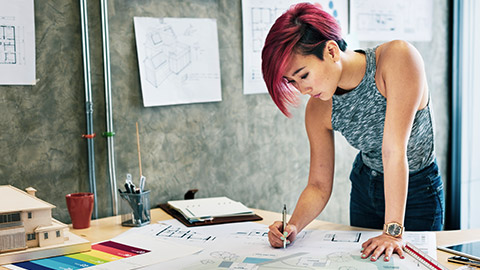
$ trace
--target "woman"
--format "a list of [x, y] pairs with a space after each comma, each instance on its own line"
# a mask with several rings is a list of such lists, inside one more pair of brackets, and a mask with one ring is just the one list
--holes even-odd
[[443, 186], [435, 158], [432, 119], [427, 82], [422, 58], [413, 46], [403, 41], [392, 41], [364, 51], [352, 51], [347, 49], [339, 26], [333, 17], [315, 5], [304, 3], [293, 6], [276, 21], [268, 34], [262, 53], [262, 68], [264, 79], [273, 101], [284, 114], [289, 116], [288, 106], [297, 103], [296, 89], [302, 94], [311, 96], [306, 107], [305, 123], [310, 145], [310, 171], [307, 185], [300, 196], [295, 209], [283, 235], [281, 231], [282, 223], [278, 221], [270, 226], [269, 239], [272, 246], [281, 247], [285, 238], [289, 244], [302, 229], [322, 212], [331, 194], [334, 174], [334, 130], [340, 131], [350, 144], [360, 150], [355, 160], [350, 177], [352, 185], [350, 204], [350, 222], [352, 226], [383, 229], [383, 234], [362, 243], [362, 257], [376, 261], [382, 254], [387, 262], [395, 252], [403, 259], [402, 234], [404, 230], [441, 230], [443, 222]]

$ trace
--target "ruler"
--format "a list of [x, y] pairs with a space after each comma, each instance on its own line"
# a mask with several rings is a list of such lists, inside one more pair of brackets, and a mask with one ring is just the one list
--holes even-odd
[[447, 268], [442, 265], [437, 261], [419, 249], [413, 245], [407, 242], [404, 247], [403, 250], [408, 254], [420, 262], [429, 269], [440, 270], [448, 270], [448, 268]]

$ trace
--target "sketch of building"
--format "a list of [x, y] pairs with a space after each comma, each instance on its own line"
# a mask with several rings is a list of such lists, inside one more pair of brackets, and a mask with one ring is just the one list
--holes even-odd
[[135, 35], [143, 103], [145, 107], [221, 101], [221, 91], [220, 66], [216, 20], [208, 18], [168, 18], [134, 17]]
[[161, 22], [159, 27], [148, 32], [144, 46], [146, 56], [143, 62], [145, 68], [146, 80], [155, 87], [158, 88], [160, 84], [172, 74], [176, 74], [177, 75], [191, 63], [191, 49], [189, 45], [178, 42], [175, 34], [171, 26]]
[[9, 185], [0, 186], [0, 197], [4, 203], [0, 203], [0, 253], [17, 250], [35, 247], [41, 247], [64, 243], [67, 239], [64, 235], [64, 230], [68, 230], [68, 226], [52, 218], [51, 211], [55, 206], [35, 197], [35, 189], [29, 187], [26, 192]]
[[0, 25], [0, 64], [16, 64], [17, 62], [16, 48], [15, 37], [15, 26], [4, 25]]

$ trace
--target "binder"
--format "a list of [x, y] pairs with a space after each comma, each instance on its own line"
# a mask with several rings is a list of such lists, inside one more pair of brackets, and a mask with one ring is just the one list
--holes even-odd
[[254, 213], [250, 215], [246, 215], [215, 217], [207, 220], [194, 222], [192, 223], [187, 220], [184, 216], [168, 204], [168, 203], [158, 204], [158, 208], [159, 207], [174, 218], [181, 222], [183, 224], [188, 227], [192, 227], [210, 225], [239, 222], [254, 221], [258, 221], [263, 219], [263, 218]]
[[174, 200], [168, 201], [169, 206], [175, 209], [187, 219], [191, 223], [201, 221], [215, 217], [235, 216], [242, 215], [252, 215], [253, 211], [241, 203], [224, 196], [222, 197], [213, 197], [196, 199], [180, 200]]

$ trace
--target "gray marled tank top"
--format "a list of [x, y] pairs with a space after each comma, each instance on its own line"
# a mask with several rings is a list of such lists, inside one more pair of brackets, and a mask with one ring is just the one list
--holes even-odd
[[[382, 96], [377, 88], [375, 83], [376, 63], [375, 48], [365, 49], [366, 61], [366, 72], [362, 80], [358, 86], [352, 90], [342, 95], [334, 95], [332, 99], [332, 117], [331, 121], [333, 129], [340, 132], [352, 146], [361, 151], [363, 162], [372, 169], [383, 172], [382, 153], [382, 142], [386, 108], [386, 98]], [[409, 172], [414, 172], [422, 169], [431, 164], [435, 158], [434, 149], [434, 145], [432, 111], [429, 104], [430, 100], [426, 107], [416, 113], [410, 137], [408, 142], [407, 153], [409, 168]]]

